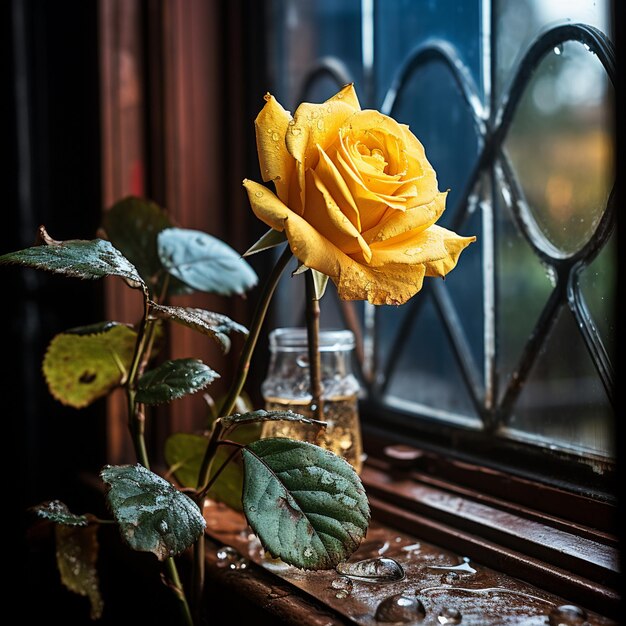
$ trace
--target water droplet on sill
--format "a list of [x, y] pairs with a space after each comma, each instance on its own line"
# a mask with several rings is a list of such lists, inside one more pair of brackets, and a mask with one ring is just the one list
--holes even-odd
[[239, 552], [234, 548], [230, 546], [223, 546], [216, 551], [217, 561], [217, 567], [226, 568], [233, 570], [241, 570], [246, 569], [249, 563], [248, 559], [239, 554]]
[[418, 598], [408, 596], [401, 594], [395, 594], [382, 601], [378, 606], [375, 615], [375, 621], [389, 623], [410, 623], [423, 620], [426, 612], [422, 603]]
[[460, 572], [470, 574], [474, 574], [478, 571], [471, 566], [469, 558], [465, 557], [464, 556], [463, 561], [464, 562], [457, 565], [451, 566], [439, 566], [429, 565], [428, 567], [431, 569], [446, 570], [450, 572]]
[[587, 626], [587, 614], [582, 608], [572, 605], [561, 605], [563, 606], [555, 607], [550, 613], [548, 621], [550, 626]]
[[401, 565], [393, 559], [381, 557], [379, 558], [367, 559], [351, 563], [345, 562], [337, 565], [336, 570], [338, 573], [356, 580], [360, 580], [370, 582], [391, 582], [401, 580], [406, 576]]
[[440, 612], [437, 618], [438, 622], [443, 625], [452, 624], [459, 624], [462, 620], [462, 615], [458, 609], [449, 607], [444, 607]]
[[339, 599], [343, 599], [349, 596], [352, 592], [353, 584], [351, 579], [344, 577], [334, 579], [331, 583], [331, 588], [336, 591], [335, 597]]

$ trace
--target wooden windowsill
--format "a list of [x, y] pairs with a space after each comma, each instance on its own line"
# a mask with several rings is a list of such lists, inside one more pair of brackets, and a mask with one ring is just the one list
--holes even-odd
[[[445, 607], [460, 610], [463, 625], [491, 626], [522, 623], [528, 626], [547, 624], [550, 612], [560, 605], [578, 604], [585, 608], [589, 626], [609, 626], [617, 615], [618, 596], [614, 588], [520, 551], [540, 541], [539, 531], [543, 530], [546, 549], [560, 555], [578, 571], [585, 571], [585, 562], [590, 564], [590, 572], [613, 583], [617, 576], [615, 548], [588, 538], [585, 542], [569, 541], [565, 530], [542, 525], [538, 522], [519, 517], [520, 525], [511, 527], [515, 516], [497, 518], [494, 507], [457, 494], [452, 501], [449, 493], [439, 485], [408, 496], [408, 488], [417, 489], [406, 475], [401, 479], [386, 471], [376, 462], [368, 462], [362, 476], [369, 496], [374, 518], [366, 539], [350, 561], [382, 556], [396, 559], [407, 573], [404, 580], [386, 584], [354, 581], [350, 595], [342, 599], [331, 583], [340, 576], [334, 571], [308, 572], [280, 566], [265, 559], [262, 549], [247, 525], [244, 517], [219, 504], [211, 504], [207, 509], [207, 573], [214, 583], [231, 589], [253, 601], [283, 623], [303, 625], [374, 624], [376, 608], [382, 600], [397, 593], [418, 597], [427, 611], [423, 624], [439, 625], [438, 615]], [[232, 546], [251, 563], [244, 569], [230, 569], [225, 561], [218, 559], [217, 550], [224, 545]], [[465, 556], [471, 558], [469, 565], [477, 572], [451, 571], [438, 568], [463, 564]], [[453, 501], [457, 514], [455, 523], [450, 509]], [[395, 494], [396, 501], [389, 501], [384, 492]], [[507, 545], [513, 537], [517, 548]], [[560, 544], [550, 543], [558, 536]]]

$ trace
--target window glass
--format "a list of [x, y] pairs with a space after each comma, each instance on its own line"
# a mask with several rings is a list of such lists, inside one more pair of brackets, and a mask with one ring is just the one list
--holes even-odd
[[570, 254], [580, 249], [593, 234], [605, 209], [614, 179], [612, 132], [612, 89], [606, 73], [598, 59], [579, 42], [567, 42], [555, 48], [543, 59], [525, 90], [505, 142], [505, 147], [532, 213], [543, 235], [562, 252]]
[[273, 76], [273, 93], [284, 107], [293, 111], [303, 96], [315, 102], [338, 91], [327, 78], [320, 79], [321, 83], [311, 93], [303, 94], [303, 87], [312, 69], [323, 59], [332, 59], [344, 67], [359, 89], [362, 83], [361, 42], [361, 0], [317, 0], [313, 2], [306, 0], [273, 0], [269, 5], [269, 23], [273, 35], [270, 39], [270, 70]]
[[[606, 208], [613, 184], [613, 87], [599, 57], [580, 41], [559, 42], [531, 66], [523, 59], [534, 41], [558, 25], [584, 23], [610, 34], [609, 0], [395, 0], [387, 2], [372, 0], [275, 0], [271, 4], [273, 93], [291, 110], [303, 98], [318, 102], [335, 93], [343, 77], [355, 81], [363, 105], [380, 109], [409, 126], [425, 146], [427, 156], [437, 171], [440, 189], [449, 189], [447, 208], [439, 224], [478, 239], [463, 254], [458, 267], [443, 281], [426, 280], [424, 290], [403, 307], [373, 307], [356, 303], [356, 317], [368, 327], [362, 330], [376, 362], [369, 397], [386, 408], [412, 416], [417, 430], [423, 417], [475, 429], [482, 428], [481, 416], [487, 416], [499, 435], [582, 455], [611, 456], [614, 411], [604, 385], [610, 380], [615, 338], [613, 310], [617, 243], [607, 228]], [[301, 281], [284, 281], [278, 296], [277, 319], [281, 325], [303, 324], [303, 309], [291, 305], [301, 301]], [[528, 77], [503, 131], [499, 136], [497, 112], [507, 100], [507, 88], [517, 75]], [[343, 326], [346, 320], [332, 287], [322, 303], [322, 326]], [[590, 323], [581, 331], [580, 316]], [[415, 56], [428, 47], [432, 54]]]
[[[478, 0], [440, 0], [434, 1], [395, 0], [375, 2], [375, 76], [377, 99], [381, 102], [392, 81], [412, 51], [425, 42], [437, 39], [447, 42], [455, 48], [468, 68], [474, 81], [479, 87], [482, 83], [481, 42], [477, 35], [480, 31], [482, 16], [482, 2]], [[429, 92], [423, 91], [420, 100]]]
[[523, 387], [513, 413], [508, 423], [513, 431], [534, 438], [536, 443], [555, 448], [569, 448], [581, 454], [593, 453], [602, 456], [612, 456], [614, 452], [613, 427], [613, 414], [606, 393], [580, 334], [574, 317], [567, 308], [563, 308], [549, 337], [543, 346], [529, 377]]

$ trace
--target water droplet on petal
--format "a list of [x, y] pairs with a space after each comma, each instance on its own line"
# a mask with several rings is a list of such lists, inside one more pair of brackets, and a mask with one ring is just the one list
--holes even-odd
[[405, 254], [408, 256], [414, 256], [419, 254], [422, 252], [423, 248], [419, 246], [405, 250]]
[[390, 623], [410, 623], [423, 620], [426, 612], [422, 603], [418, 598], [408, 596], [401, 594], [395, 594], [382, 601], [378, 606], [375, 615], [376, 621]]
[[293, 136], [297, 136], [301, 134], [302, 130], [300, 127], [293, 126], [291, 129], [291, 133]]
[[272, 140], [274, 141], [278, 141], [280, 137], [278, 133], [277, 132], [273, 132], [272, 135]]
[[316, 126], [318, 130], [323, 131], [324, 129], [324, 123], [323, 119], [319, 119]]
[[458, 609], [449, 607], [444, 607], [438, 615], [437, 619], [439, 623], [443, 625], [450, 624], [459, 624], [462, 620], [462, 615]]
[[259, 198], [260, 198], [264, 195], [262, 191], [256, 191], [254, 195]]
[[553, 609], [549, 616], [548, 622], [550, 626], [586, 626], [587, 614], [582, 608], [572, 605], [562, 605]]
[[393, 559], [384, 557], [377, 558], [367, 559], [351, 563], [345, 562], [337, 565], [336, 570], [338, 573], [356, 580], [361, 580], [371, 582], [391, 582], [401, 580], [406, 576], [401, 565]]

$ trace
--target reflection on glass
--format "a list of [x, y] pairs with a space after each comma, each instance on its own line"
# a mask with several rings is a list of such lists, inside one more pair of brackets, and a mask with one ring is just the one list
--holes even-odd
[[614, 233], [598, 256], [589, 266], [584, 269], [579, 278], [580, 288], [594, 325], [597, 329], [608, 353], [613, 361], [615, 354], [616, 337], [615, 320], [615, 289], [616, 281], [617, 241]]
[[582, 453], [591, 453], [607, 457], [613, 456], [614, 450], [613, 413], [604, 389], [589, 355], [574, 318], [569, 309], [564, 308], [528, 379], [523, 388], [509, 423], [513, 433], [530, 436], [534, 442], [548, 446], [573, 450]]
[[611, 36], [608, 28], [610, 21], [610, 0], [496, 0], [494, 9], [496, 17], [496, 45], [497, 71], [496, 82], [497, 92], [500, 93], [511, 77], [523, 55], [537, 35], [543, 30], [560, 23], [581, 23], [594, 26]]
[[452, 420], [456, 416], [470, 418], [478, 425], [479, 421], [449, 342], [430, 296], [423, 294], [417, 296], [423, 299], [422, 306], [414, 322], [410, 333], [402, 345], [400, 353], [393, 357], [394, 367], [385, 400], [389, 403], [397, 406], [403, 403], [412, 403], [429, 407], [439, 412], [441, 417]]
[[506, 140], [505, 145], [528, 203], [543, 235], [563, 253], [573, 253], [582, 247], [591, 237], [604, 211], [613, 182], [613, 150], [611, 120], [612, 89], [605, 71], [598, 59], [579, 42], [567, 42], [544, 57], [525, 91]]

